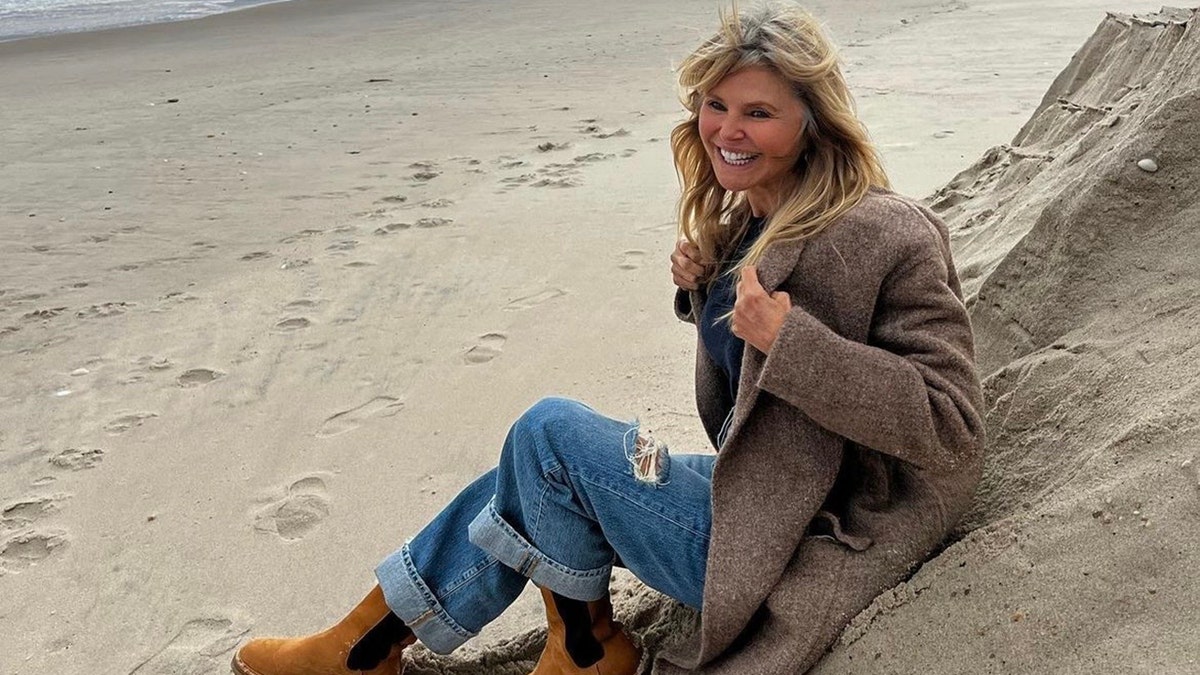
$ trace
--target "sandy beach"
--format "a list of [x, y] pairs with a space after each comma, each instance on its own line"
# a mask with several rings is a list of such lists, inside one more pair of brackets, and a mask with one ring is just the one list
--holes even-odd
[[[0, 478], [0, 673], [226, 673], [232, 648], [248, 635], [308, 633], [341, 615], [371, 585], [374, 565], [422, 526], [460, 488], [493, 465], [509, 423], [534, 401], [551, 394], [575, 397], [614, 417], [639, 419], [680, 453], [708, 448], [691, 398], [695, 329], [674, 319], [668, 256], [674, 241], [677, 188], [666, 137], [680, 116], [672, 69], [715, 23], [718, 3], [671, 1], [388, 2], [296, 0], [198, 20], [0, 44]], [[900, 192], [926, 198], [1022, 130], [1061, 71], [1109, 12], [1156, 11], [1159, 3], [1127, 0], [820, 2], [806, 3], [834, 34], [862, 114]], [[993, 239], [958, 236], [960, 267], [974, 264], [973, 321], [1000, 337], [1000, 315], [983, 315], [991, 274], [1023, 233]], [[540, 600], [531, 591], [469, 648], [482, 651], [543, 621]], [[894, 634], [935, 632], [960, 597], [938, 589]], [[1200, 514], [1189, 440], [1168, 460], [1185, 482], [1172, 512]], [[1144, 672], [1182, 672], [1196, 653], [1193, 628]], [[998, 336], [980, 340], [984, 376], [1000, 373], [1014, 353]], [[1171, 605], [1137, 615], [1200, 620], [1190, 581]], [[894, 655], [913, 649], [880, 623], [858, 646]], [[872, 668], [842, 654], [828, 672], [914, 672], [919, 659]], [[943, 209], [955, 224], [983, 212], [978, 191]], [[980, 503], [1009, 517], [1023, 498], [989, 491]], [[1053, 491], [1069, 482], [1035, 481], [1035, 504], [1063, 505]], [[1050, 670], [994, 661], [982, 673], [1133, 671]], [[1012, 393], [1003, 374], [989, 383], [989, 405]], [[1048, 328], [1028, 339], [1040, 350], [1060, 338]], [[1032, 565], [1054, 558], [1053, 548], [1031, 546]], [[1100, 521], [1089, 501], [1061, 508]], [[1160, 422], [1193, 440], [1194, 422]], [[1160, 654], [1148, 627], [1146, 641], [1128, 649]], [[1182, 566], [1197, 550], [1191, 541], [1177, 545]], [[1014, 590], [1004, 621], [1022, 612]], [[968, 529], [997, 522], [980, 510]], [[1142, 513], [1120, 497], [1133, 523]], [[1160, 570], [1164, 588], [1178, 567]], [[1008, 606], [1000, 590], [985, 601]]]

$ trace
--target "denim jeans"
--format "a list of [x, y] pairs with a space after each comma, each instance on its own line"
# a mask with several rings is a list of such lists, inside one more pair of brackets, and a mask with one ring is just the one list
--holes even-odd
[[375, 571], [389, 606], [432, 652], [448, 653], [475, 635], [516, 599], [529, 580], [561, 595], [587, 602], [606, 596], [613, 564], [627, 568], [645, 584], [698, 610], [702, 598], [711, 523], [711, 480], [714, 455], [668, 455], [664, 447], [656, 464], [637, 464], [637, 424], [612, 420], [575, 401], [553, 397], [538, 402], [514, 423], [505, 441], [498, 466], [467, 486], [432, 522], [379, 565]]

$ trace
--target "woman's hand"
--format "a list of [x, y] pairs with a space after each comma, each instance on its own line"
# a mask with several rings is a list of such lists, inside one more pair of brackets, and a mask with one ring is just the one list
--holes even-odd
[[671, 255], [671, 270], [674, 283], [680, 288], [687, 291], [699, 290], [699, 281], [704, 277], [708, 267], [702, 261], [699, 247], [686, 239], [680, 239], [674, 251]]
[[778, 291], [769, 295], [759, 281], [755, 267], [748, 266], [742, 269], [741, 276], [736, 289], [736, 299], [732, 316], [731, 332], [765, 354], [769, 352], [782, 326], [787, 313], [791, 308], [790, 298], [787, 293]]

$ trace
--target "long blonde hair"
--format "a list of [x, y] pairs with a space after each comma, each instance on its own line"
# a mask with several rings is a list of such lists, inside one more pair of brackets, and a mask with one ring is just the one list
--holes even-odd
[[879, 157], [857, 115], [833, 45], [814, 18], [795, 5], [765, 4], [753, 9], [720, 13], [720, 29], [684, 60], [678, 69], [681, 100], [690, 116], [671, 131], [671, 146], [683, 193], [679, 202], [679, 234], [698, 246], [704, 260], [719, 260], [743, 234], [752, 213], [745, 197], [726, 191], [718, 182], [700, 136], [698, 122], [703, 96], [729, 74], [748, 67], [767, 67], [790, 83], [807, 110], [802, 153], [795, 167], [791, 192], [781, 196], [762, 234], [733, 271], [757, 262], [771, 243], [811, 238], [856, 205], [872, 187], [889, 188], [890, 184]]

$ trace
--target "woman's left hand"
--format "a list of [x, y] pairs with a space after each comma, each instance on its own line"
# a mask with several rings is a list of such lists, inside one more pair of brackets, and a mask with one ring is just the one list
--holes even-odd
[[790, 298], [787, 293], [779, 291], [768, 294], [758, 279], [756, 268], [748, 265], [742, 271], [736, 290], [736, 299], [732, 316], [731, 332], [765, 354], [769, 352], [782, 326], [787, 313], [791, 308]]

